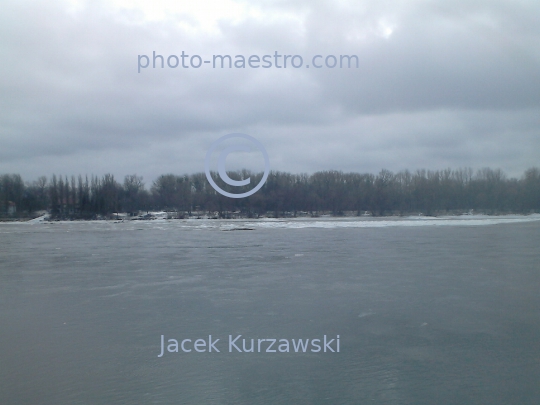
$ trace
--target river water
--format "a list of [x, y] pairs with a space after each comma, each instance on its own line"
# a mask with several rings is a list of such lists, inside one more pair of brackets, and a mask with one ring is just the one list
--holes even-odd
[[[400, 404], [540, 404], [540, 217], [478, 217], [450, 218], [327, 218], [296, 220], [181, 220], [0, 224], [0, 404]], [[317, 352], [312, 340], [325, 338], [334, 342]], [[306, 352], [292, 345], [300, 339], [310, 342]], [[254, 352], [243, 352], [242, 338], [248, 346], [254, 338]], [[238, 336], [240, 352], [228, 343]], [[208, 352], [209, 334], [216, 349]], [[270, 349], [270, 339], [278, 339]]]

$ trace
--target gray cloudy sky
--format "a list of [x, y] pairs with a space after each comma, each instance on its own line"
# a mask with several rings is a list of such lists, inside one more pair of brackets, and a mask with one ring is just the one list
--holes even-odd
[[[253, 135], [266, 146], [273, 169], [302, 173], [328, 169], [365, 172], [422, 168], [499, 167], [512, 176], [520, 176], [527, 167], [540, 166], [540, 2], [535, 0], [399, 1], [270, 1], [164, 1], [51, 1], [3, 0], [0, 23], [0, 173], [20, 173], [27, 180], [49, 174], [103, 174], [109, 172], [119, 177], [132, 173], [143, 175], [147, 183], [163, 173], [203, 172], [205, 152], [214, 140], [233, 131]], [[210, 60], [213, 54], [249, 55], [298, 54], [308, 63], [313, 55], [357, 54], [360, 62], [359, 69], [276, 69], [213, 69], [207, 64], [198, 69], [148, 69], [137, 72], [137, 56], [154, 52], [167, 56], [184, 52]], [[244, 165], [237, 155], [229, 165]]]

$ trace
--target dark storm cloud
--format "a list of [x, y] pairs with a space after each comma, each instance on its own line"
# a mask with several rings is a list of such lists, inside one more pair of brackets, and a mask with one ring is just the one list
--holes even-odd
[[[7, 2], [0, 17], [1, 92], [0, 99], [0, 172], [17, 172], [30, 177], [49, 173], [112, 172], [121, 175], [135, 171], [150, 179], [161, 173], [201, 171], [205, 150], [214, 139], [229, 132], [245, 132], [257, 137], [267, 146], [275, 169], [307, 172], [324, 169], [376, 171], [382, 168], [500, 167], [516, 175], [539, 161], [540, 57], [540, 6], [533, 2], [496, 1], [450, 2], [258, 2], [262, 17], [219, 21], [217, 33], [197, 28], [190, 15], [172, 15], [167, 21], [143, 21], [140, 14], [92, 3], [76, 11], [68, 11], [67, 3]], [[155, 52], [167, 56], [184, 52], [210, 58], [212, 54], [300, 54], [306, 63], [314, 54], [356, 54], [359, 58], [359, 69], [148, 69], [137, 74], [137, 55]]]

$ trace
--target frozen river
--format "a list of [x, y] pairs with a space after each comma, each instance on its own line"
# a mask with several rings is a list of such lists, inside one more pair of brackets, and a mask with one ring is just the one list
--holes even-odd
[[[250, 404], [523, 404], [540, 403], [540, 216], [482, 217], [452, 218], [367, 218], [221, 221], [211, 220], [0, 224], [0, 404]], [[309, 343], [306, 351], [293, 349], [300, 339]], [[334, 342], [317, 351], [314, 340]], [[209, 335], [219, 340], [209, 353]], [[237, 337], [238, 351], [229, 341]], [[254, 352], [247, 350], [253, 338]], [[166, 345], [162, 357], [162, 334]]]

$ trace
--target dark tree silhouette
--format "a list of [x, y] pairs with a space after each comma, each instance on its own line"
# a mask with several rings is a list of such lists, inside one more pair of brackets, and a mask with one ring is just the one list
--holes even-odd
[[[5, 174], [0, 176], [0, 216], [13, 216], [14, 206], [18, 216], [31, 216], [33, 211], [48, 210], [54, 218], [90, 219], [122, 211], [134, 213], [151, 210], [175, 211], [180, 218], [194, 211], [227, 218], [233, 213], [254, 218], [261, 215], [284, 216], [331, 214], [336, 215], [362, 215], [366, 212], [376, 215], [402, 215], [410, 213], [422, 213], [426, 215], [467, 212], [473, 210], [492, 214], [510, 212], [527, 213], [540, 211], [540, 170], [536, 168], [527, 169], [520, 179], [509, 178], [499, 169], [483, 168], [474, 174], [470, 168], [456, 170], [448, 169], [437, 171], [417, 170], [414, 174], [407, 170], [396, 173], [383, 169], [377, 174], [344, 173], [340, 171], [321, 171], [310, 175], [271, 171], [263, 187], [256, 193], [246, 198], [234, 199], [222, 196], [207, 181], [205, 173], [186, 175], [165, 174], [158, 177], [147, 191], [142, 177], [135, 174], [126, 176], [120, 185], [111, 173], [101, 176], [70, 177], [53, 175], [49, 181], [43, 176], [36, 181], [25, 185], [19, 174]], [[246, 192], [259, 183], [263, 174], [244, 171], [227, 173], [232, 179], [239, 180], [250, 178], [250, 184], [235, 189], [223, 182], [216, 173], [212, 173], [214, 180], [222, 189], [235, 193]]]

